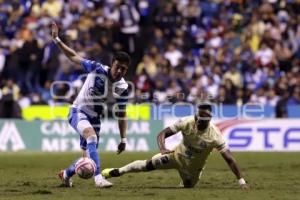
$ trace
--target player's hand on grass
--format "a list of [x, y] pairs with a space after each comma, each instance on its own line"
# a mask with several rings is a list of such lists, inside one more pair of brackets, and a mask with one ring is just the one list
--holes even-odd
[[117, 154], [119, 154], [123, 152], [126, 148], [126, 142], [123, 142], [121, 141], [118, 146], [118, 149]]
[[166, 149], [161, 149], [160, 152], [162, 155], [167, 154], [173, 153], [174, 151]]
[[54, 40], [56, 37], [58, 37], [58, 27], [56, 23], [54, 22], [52, 22], [51, 27], [51, 35]]

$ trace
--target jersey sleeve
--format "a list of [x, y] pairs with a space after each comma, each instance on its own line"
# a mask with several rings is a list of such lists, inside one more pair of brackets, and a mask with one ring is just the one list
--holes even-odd
[[227, 150], [228, 150], [227, 146], [225, 141], [219, 142], [221, 141], [219, 141], [216, 146], [216, 149], [221, 153], [226, 151]]
[[98, 62], [86, 59], [84, 59], [81, 63], [81, 65], [84, 69], [87, 72], [91, 72], [95, 70], [97, 70], [97, 72], [101, 74], [105, 74], [105, 76], [107, 72], [106, 71], [103, 64], [99, 63]]
[[215, 139], [215, 148], [221, 153], [227, 151], [225, 150], [229, 150], [228, 149], [227, 145], [223, 137], [222, 136], [221, 132], [218, 127], [214, 126], [214, 131], [216, 136]]
[[126, 109], [126, 105], [128, 102], [128, 97], [129, 93], [127, 88], [126, 90], [123, 91], [117, 99], [116, 97], [116, 101], [118, 104], [118, 108], [122, 110], [125, 110]]
[[185, 125], [185, 123], [184, 119], [181, 119], [179, 120], [169, 127], [172, 131], [174, 133], [176, 133], [183, 130]]

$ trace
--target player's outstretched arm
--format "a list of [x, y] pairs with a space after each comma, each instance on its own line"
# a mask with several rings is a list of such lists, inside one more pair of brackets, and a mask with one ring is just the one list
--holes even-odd
[[80, 56], [72, 49], [67, 46], [67, 45], [62, 42], [58, 36], [58, 27], [56, 23], [54, 22], [52, 22], [51, 28], [51, 32], [52, 38], [55, 43], [60, 49], [71, 61], [75, 63], [80, 64], [84, 59]]
[[125, 150], [126, 146], [126, 138], [127, 132], [126, 134], [127, 126], [127, 119], [125, 119], [126, 117], [126, 112], [119, 112], [118, 115], [119, 119], [118, 120], [118, 124], [120, 133], [121, 141], [118, 146], [118, 150], [117, 153], [119, 154]]
[[157, 139], [157, 143], [160, 150], [161, 154], [166, 154], [174, 152], [175, 151], [172, 151], [168, 150], [165, 146], [165, 138], [166, 138], [175, 134], [171, 129], [172, 128], [168, 127], [164, 129], [158, 134]]
[[250, 189], [246, 182], [245, 181], [243, 177], [240, 169], [230, 150], [229, 151], [228, 149], [223, 152], [221, 152], [221, 154], [224, 159], [227, 163], [232, 171], [235, 175], [238, 180], [238, 182], [240, 186], [243, 190], [248, 190]]

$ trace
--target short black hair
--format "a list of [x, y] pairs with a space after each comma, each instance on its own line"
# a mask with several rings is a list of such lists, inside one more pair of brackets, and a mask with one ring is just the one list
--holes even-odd
[[131, 62], [130, 56], [125, 52], [121, 51], [119, 51], [114, 54], [112, 62], [116, 61], [116, 60], [120, 62], [121, 63], [125, 63], [129, 66]]
[[210, 102], [205, 102], [207, 101], [203, 102], [202, 102], [198, 104], [198, 110], [204, 109], [205, 110], [210, 110], [208, 111], [212, 112], [212, 106]]

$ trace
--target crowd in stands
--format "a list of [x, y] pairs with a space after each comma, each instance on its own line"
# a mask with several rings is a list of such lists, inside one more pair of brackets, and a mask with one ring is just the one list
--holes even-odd
[[109, 65], [114, 52], [121, 50], [128, 52], [133, 59], [127, 78], [135, 84], [133, 102], [151, 102], [162, 103], [187, 102], [196, 103], [202, 93], [207, 93], [220, 103], [227, 104], [242, 105], [249, 102], [259, 103], [276, 107], [279, 116], [285, 116], [285, 106], [300, 104], [300, 0], [164, 0], [63, 0], [0, 0], [0, 98], [2, 102], [6, 99], [14, 99], [21, 108], [34, 104], [53, 104], [70, 102], [82, 84], [84, 71], [79, 66], [75, 66], [63, 55], [52, 41], [49, 26], [54, 19], [59, 25], [62, 40], [84, 57]]

